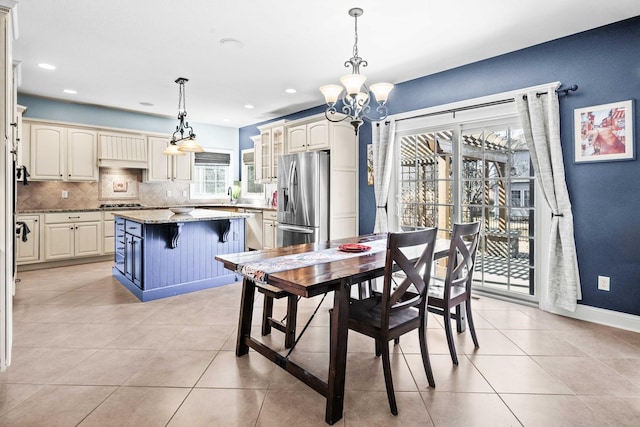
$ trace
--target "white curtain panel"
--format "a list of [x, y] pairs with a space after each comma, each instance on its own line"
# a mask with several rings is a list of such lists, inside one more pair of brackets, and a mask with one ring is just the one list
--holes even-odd
[[560, 126], [558, 97], [555, 91], [556, 87], [551, 87], [546, 95], [540, 95], [535, 92], [519, 94], [515, 97], [519, 115], [535, 172], [545, 198], [552, 212], [549, 258], [549, 283], [546, 294], [541, 295], [541, 308], [550, 311], [555, 307], [575, 312], [578, 300], [582, 298], [574, 236], [572, 209], [566, 184], [560, 137]]
[[393, 157], [395, 133], [395, 121], [392, 120], [375, 123], [372, 127], [372, 143], [374, 186], [374, 190], [376, 205], [376, 212], [374, 232], [388, 232], [388, 220], [386, 207], [388, 199], [389, 189], [391, 182], [391, 174]]

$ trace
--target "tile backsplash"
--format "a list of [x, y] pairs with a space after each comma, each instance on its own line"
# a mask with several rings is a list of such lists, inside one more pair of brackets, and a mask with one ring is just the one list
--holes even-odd
[[[210, 200], [192, 200], [182, 195], [184, 191], [189, 191], [189, 184], [172, 182], [160, 183], [142, 183], [142, 171], [138, 169], [105, 169], [101, 168], [99, 182], [29, 181], [26, 186], [18, 182], [17, 205], [18, 211], [23, 210], [50, 209], [91, 209], [96, 208], [103, 203], [139, 203], [145, 206], [163, 206], [209, 204], [217, 202]], [[68, 198], [62, 198], [62, 191], [67, 191]], [[122, 186], [118, 182], [127, 184]], [[114, 188], [114, 175], [116, 183]], [[167, 196], [169, 191], [172, 196]], [[138, 186], [135, 192], [134, 186]], [[220, 203], [228, 200], [220, 200]]]

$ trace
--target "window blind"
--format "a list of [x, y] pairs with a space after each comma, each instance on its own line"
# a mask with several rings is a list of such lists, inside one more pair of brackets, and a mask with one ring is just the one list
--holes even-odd
[[254, 152], [252, 151], [247, 151], [242, 154], [242, 160], [244, 164], [253, 164], [254, 162]]
[[230, 165], [230, 153], [208, 152], [202, 152], [200, 153], [195, 153], [195, 158], [194, 163], [197, 165], [207, 165], [205, 164], [214, 165]]

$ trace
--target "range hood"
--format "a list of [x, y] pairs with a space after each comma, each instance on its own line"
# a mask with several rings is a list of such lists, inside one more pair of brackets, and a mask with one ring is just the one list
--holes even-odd
[[110, 133], [101, 133], [99, 134], [98, 167], [148, 169], [148, 164], [147, 141], [145, 136], [132, 134]]

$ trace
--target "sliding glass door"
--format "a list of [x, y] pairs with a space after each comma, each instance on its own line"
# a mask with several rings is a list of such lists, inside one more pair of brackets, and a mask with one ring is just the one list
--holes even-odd
[[482, 221], [481, 239], [474, 279], [474, 287], [493, 293], [505, 294], [530, 300], [535, 299], [534, 275], [535, 271], [534, 253], [535, 245], [535, 183], [528, 150], [517, 119], [510, 118], [481, 123], [463, 124], [398, 135], [399, 157], [398, 190], [400, 228], [410, 230], [438, 226], [440, 237], [449, 237], [453, 222]]

